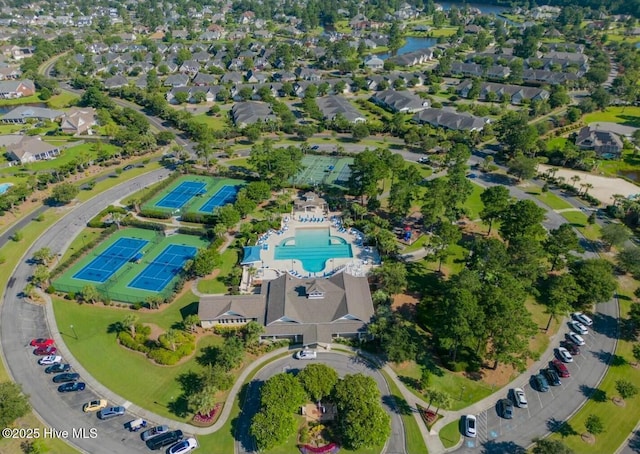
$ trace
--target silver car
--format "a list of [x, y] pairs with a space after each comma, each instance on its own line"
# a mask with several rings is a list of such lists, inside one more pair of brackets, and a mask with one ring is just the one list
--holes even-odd
[[516, 406], [520, 408], [527, 408], [528, 404], [526, 396], [523, 389], [519, 388], [514, 388], [513, 393]]
[[147, 430], [141, 433], [141, 437], [143, 441], [146, 441], [157, 436], [168, 432], [169, 431], [169, 427], [165, 425], [160, 425], [162, 426], [157, 426]]

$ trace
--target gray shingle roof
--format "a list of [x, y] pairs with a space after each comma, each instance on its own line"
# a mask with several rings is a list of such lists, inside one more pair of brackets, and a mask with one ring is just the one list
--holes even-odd
[[366, 120], [365, 116], [361, 113], [344, 97], [337, 95], [324, 96], [326, 97], [317, 98], [317, 104], [326, 119], [333, 120], [338, 114], [342, 114], [349, 122], [365, 121]]

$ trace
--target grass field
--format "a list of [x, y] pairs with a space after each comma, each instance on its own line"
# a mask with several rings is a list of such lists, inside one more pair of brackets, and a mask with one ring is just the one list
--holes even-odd
[[225, 119], [227, 112], [222, 112], [216, 116], [213, 116], [206, 113], [195, 115], [193, 116], [193, 120], [199, 123], [205, 124], [210, 128], [214, 130], [223, 130], [227, 126], [227, 122]]
[[[129, 310], [80, 304], [54, 297], [53, 302], [56, 319], [67, 346], [75, 357], [99, 382], [124, 398], [160, 415], [182, 421], [188, 421], [191, 415], [176, 416], [171, 410], [172, 406], [179, 405], [178, 399], [181, 394], [180, 384], [175, 380], [181, 375], [190, 371], [198, 372], [202, 370], [195, 358], [201, 348], [222, 343], [222, 337], [210, 335], [199, 339], [195, 355], [183, 363], [173, 366], [159, 366], [154, 364], [142, 354], [125, 349], [118, 344], [112, 327], [133, 312]], [[161, 311], [149, 312], [135, 312], [141, 323], [152, 323], [166, 331], [189, 314], [197, 313], [197, 297], [188, 292]], [[77, 339], [64, 327], [74, 326]], [[130, 377], [137, 377], [134, 381]]]
[[460, 431], [460, 421], [456, 420], [444, 426], [438, 433], [439, 437], [443, 444], [445, 448], [450, 448], [456, 445], [459, 441], [461, 436]]
[[621, 107], [616, 106], [612, 107], [609, 107], [603, 111], [599, 111], [587, 114], [583, 118], [584, 123], [589, 124], [595, 122], [611, 122], [634, 127], [640, 127], [640, 107], [632, 106], [627, 106]]
[[588, 239], [594, 241], [599, 239], [601, 235], [601, 228], [596, 224], [591, 225], [587, 222], [588, 218], [583, 212], [579, 211], [566, 211], [566, 212], [559, 213], [570, 223], [575, 227]]
[[[129, 283], [140, 273], [168, 246], [174, 244], [192, 246], [198, 249], [206, 247], [208, 243], [204, 240], [196, 236], [179, 234], [166, 237], [162, 234], [150, 230], [131, 228], [126, 228], [117, 231], [69, 268], [53, 282], [54, 287], [60, 291], [71, 292], [69, 291], [80, 292], [84, 286], [90, 284], [95, 286], [101, 293], [106, 295], [113, 300], [132, 303], [137, 302], [143, 302], [151, 296], [170, 294], [172, 283], [177, 276], [165, 286], [163, 290], [159, 292], [128, 287]], [[144, 257], [141, 261], [134, 263], [130, 261], [126, 263], [111, 277], [102, 283], [73, 278], [73, 276], [84, 268], [101, 253], [106, 250], [120, 238], [132, 238], [130, 237], [144, 239], [150, 241], [142, 250]]]
[[218, 274], [214, 278], [206, 279], [202, 279], [198, 281], [198, 291], [209, 294], [224, 294], [228, 292], [228, 287], [223, 281], [225, 277], [229, 275], [233, 267], [237, 266], [239, 257], [239, 251], [230, 247], [222, 253]]

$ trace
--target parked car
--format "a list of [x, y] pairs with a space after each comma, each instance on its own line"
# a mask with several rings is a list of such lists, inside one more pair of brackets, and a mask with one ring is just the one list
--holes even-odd
[[586, 326], [592, 326], [593, 322], [591, 318], [581, 312], [575, 312], [571, 315], [574, 320], [575, 320]]
[[93, 400], [83, 405], [83, 412], [92, 412], [101, 410], [107, 407], [108, 404], [106, 399], [100, 399], [98, 400]]
[[30, 345], [30, 346], [38, 348], [45, 348], [53, 345], [54, 344], [54, 340], [49, 338], [36, 338], [31, 340]]
[[562, 378], [568, 378], [570, 377], [570, 373], [568, 369], [565, 364], [561, 361], [557, 359], [553, 359], [550, 364], [558, 373]]
[[39, 347], [33, 350], [34, 355], [40, 356], [44, 356], [55, 355], [57, 351], [57, 348], [52, 346], [47, 346], [49, 347]]
[[165, 425], [160, 425], [162, 426], [157, 426], [147, 430], [141, 433], [141, 437], [143, 441], [146, 441], [150, 439], [168, 432], [169, 431], [169, 427]]
[[566, 348], [562, 347], [559, 347], [557, 351], [559, 357], [563, 362], [568, 363], [573, 362], [573, 358]]
[[559, 386], [561, 385], [561, 381], [559, 376], [555, 369], [551, 368], [547, 368], [543, 370], [543, 373], [548, 382], [553, 386]]
[[586, 344], [582, 336], [573, 332], [569, 332], [571, 333], [567, 333], [567, 337], [571, 342], [577, 346], [581, 346]]
[[196, 438], [188, 438], [183, 440], [172, 446], [167, 450], [167, 454], [183, 454], [188, 453], [198, 448], [198, 444]]
[[525, 393], [524, 393], [523, 389], [519, 388], [514, 388], [513, 393], [516, 406], [520, 408], [527, 408], [528, 404]]
[[298, 351], [295, 355], [295, 358], [298, 359], [302, 360], [315, 359], [317, 358], [317, 352], [314, 350], [300, 350], [302, 351]]
[[476, 437], [477, 433], [476, 426], [476, 416], [474, 415], [466, 415], [465, 418], [465, 436], [472, 437]]
[[48, 355], [38, 360], [38, 364], [43, 365], [51, 365], [58, 364], [62, 362], [62, 356]]
[[126, 171], [133, 169], [135, 167], [132, 165], [128, 165], [124, 167], [123, 170]]
[[498, 409], [499, 415], [503, 417], [505, 419], [512, 419], [513, 417], [513, 405], [510, 399], [500, 399], [498, 402]]
[[74, 392], [81, 391], [85, 390], [86, 384], [83, 382], [70, 382], [72, 383], [67, 383], [63, 384], [58, 387], [58, 392]]
[[53, 377], [52, 381], [55, 383], [59, 383], [72, 382], [79, 380], [80, 376], [78, 373], [63, 373], [57, 375]]
[[175, 443], [183, 438], [183, 434], [181, 430], [174, 430], [176, 431], [167, 432], [158, 436], [152, 438], [146, 441], [147, 447], [152, 450], [157, 450], [161, 448]]
[[536, 387], [538, 391], [542, 392], [546, 392], [549, 391], [549, 385], [545, 377], [541, 374], [535, 374], [533, 378]]
[[148, 423], [147, 421], [141, 418], [137, 418], [125, 424], [125, 428], [126, 426], [128, 428], [130, 432], [136, 432], [147, 427]]
[[577, 321], [573, 320], [568, 322], [569, 327], [575, 332], [580, 335], [584, 335], [588, 334], [587, 328], [581, 323]]
[[48, 366], [44, 371], [46, 374], [67, 372], [71, 369], [69, 364], [53, 364], [55, 365]]
[[[573, 356], [579, 355], [580, 353], [580, 349], [573, 341], [568, 340], [564, 341], [561, 341], [559, 345], [567, 349], [572, 355]], [[570, 339], [568, 335], [567, 334], [567, 339]]]
[[430, 161], [431, 160], [427, 157], [421, 157], [416, 161], [419, 163], [429, 163]]
[[121, 406], [113, 406], [111, 407], [107, 407], [103, 409], [98, 412], [97, 417], [102, 420], [105, 420], [124, 415], [126, 413], [126, 409]]

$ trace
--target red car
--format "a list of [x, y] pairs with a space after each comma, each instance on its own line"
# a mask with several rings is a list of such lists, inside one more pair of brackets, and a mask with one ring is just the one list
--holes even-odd
[[54, 340], [49, 338], [38, 338], [31, 340], [30, 345], [31, 346], [38, 348], [45, 348], [53, 345], [54, 344]]
[[58, 349], [52, 346], [48, 346], [50, 347], [41, 347], [37, 348], [33, 351], [34, 355], [41, 356], [55, 355]]
[[551, 363], [551, 364], [562, 378], [566, 378], [570, 377], [570, 373], [568, 369], [564, 363], [558, 359], [556, 357]]

